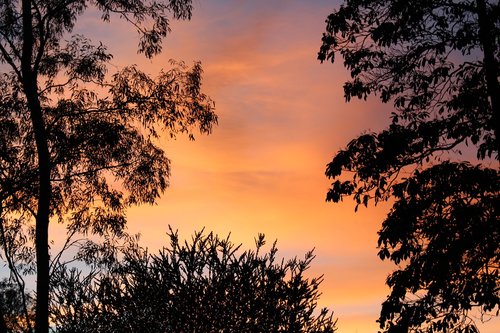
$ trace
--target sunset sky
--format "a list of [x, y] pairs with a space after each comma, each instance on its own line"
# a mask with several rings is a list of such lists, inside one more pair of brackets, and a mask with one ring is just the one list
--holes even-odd
[[195, 0], [192, 21], [172, 23], [172, 33], [166, 38], [164, 53], [150, 61], [135, 53], [139, 36], [126, 24], [115, 18], [108, 24], [97, 23], [98, 18], [88, 14], [79, 21], [76, 32], [83, 32], [96, 41], [102, 41], [115, 56], [111, 63], [117, 68], [133, 63], [152, 74], [167, 67], [169, 59], [182, 60], [189, 64], [200, 59], [204, 69], [204, 90], [216, 103], [219, 124], [210, 136], [197, 136], [194, 142], [180, 136], [174, 141], [165, 138], [162, 142], [172, 162], [171, 185], [156, 206], [143, 206], [129, 210], [129, 231], [142, 233], [142, 244], [155, 250], [165, 244], [168, 225], [185, 237], [202, 228], [225, 237], [229, 232], [234, 243], [243, 243], [243, 249], [251, 248], [258, 233], [264, 233], [270, 244], [277, 238], [279, 253], [285, 257], [302, 256], [314, 247], [316, 258], [310, 271], [311, 275], [324, 275], [320, 305], [333, 309], [338, 320], [339, 333], [376, 332], [380, 305], [388, 293], [384, 278], [395, 268], [391, 264], [380, 261], [377, 256], [377, 231], [390, 205], [383, 205], [354, 212], [354, 204], [350, 199], [341, 204], [325, 203], [325, 196], [330, 182], [324, 175], [326, 165], [338, 150], [362, 132], [379, 130], [388, 123], [389, 105], [381, 105], [374, 98], [365, 102], [344, 103], [342, 85], [349, 75], [340, 62], [320, 64], [316, 59], [326, 16], [338, 5], [339, 1], [246, 0]]

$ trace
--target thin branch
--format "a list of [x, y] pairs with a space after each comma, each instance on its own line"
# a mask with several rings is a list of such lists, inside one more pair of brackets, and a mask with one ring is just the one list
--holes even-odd
[[54, 118], [52, 122], [47, 126], [48, 130], [50, 130], [57, 122], [63, 118], [68, 117], [75, 117], [91, 114], [99, 114], [112, 113], [123, 109], [121, 108], [114, 107], [112, 108], [108, 108], [104, 109], [94, 108], [89, 109], [78, 112], [67, 113], [58, 115]]
[[23, 305], [23, 310], [28, 327], [28, 330], [31, 331], [32, 329], [31, 324], [29, 318], [26, 296], [25, 291], [25, 283], [22, 277], [17, 270], [10, 253], [12, 251], [8, 247], [8, 243], [4, 227], [4, 218], [2, 217], [3, 211], [3, 206], [0, 202], [0, 236], [2, 240], [3, 246], [4, 254], [6, 258], [9, 268], [13, 274], [17, 284], [20, 289], [21, 296]]
[[14, 71], [16, 74], [19, 80], [21, 81], [22, 77], [21, 71], [20, 70], [15, 64], [9, 53], [8, 53], [3, 44], [0, 43], [0, 51], [5, 60]]
[[39, 36], [40, 34], [39, 40], [39, 44], [33, 67], [33, 70], [36, 76], [38, 74], [39, 67], [45, 50], [46, 43], [49, 37], [49, 29], [46, 30], [48, 31], [44, 31], [44, 25], [42, 21], [42, 15], [40, 9], [34, 0], [33, 5], [34, 7], [38, 17], [38, 22]]
[[51, 271], [50, 278], [54, 274], [56, 265], [60, 266], [67, 265], [65, 264], [75, 261], [73, 260], [67, 261], [63, 263], [60, 263], [59, 261], [63, 253], [71, 247], [84, 240], [80, 239], [72, 240], [72, 237], [76, 234], [77, 230], [72, 230], [66, 239], [65, 243], [61, 249], [57, 254], [52, 260], [50, 264], [49, 268], [52, 272]]
[[88, 170], [80, 172], [65, 176], [64, 178], [52, 178], [51, 181], [54, 182], [59, 182], [66, 181], [69, 179], [76, 177], [84, 176], [90, 174], [96, 173], [100, 171], [106, 170], [110, 170], [131, 165], [131, 163], [121, 163], [123, 164], [101, 166], [102, 167], [91, 170]]

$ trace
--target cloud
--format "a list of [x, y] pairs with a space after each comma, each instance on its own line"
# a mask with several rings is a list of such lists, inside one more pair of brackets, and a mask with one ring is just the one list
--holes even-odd
[[187, 237], [203, 227], [224, 236], [231, 232], [234, 243], [244, 243], [244, 248], [251, 248], [258, 233], [265, 233], [269, 241], [277, 239], [280, 252], [285, 258], [300, 255], [315, 247], [317, 256], [311, 269], [314, 275], [325, 274], [321, 306], [340, 307], [342, 332], [373, 331], [379, 307], [376, 301], [386, 296], [385, 277], [389, 269], [378, 260], [376, 247], [377, 231], [388, 207], [383, 205], [375, 209], [362, 209], [354, 215], [352, 202], [348, 199], [342, 204], [325, 203], [324, 198], [330, 182], [324, 175], [325, 165], [337, 150], [365, 129], [375, 130], [385, 126], [390, 109], [373, 101], [344, 104], [342, 85], [349, 75], [340, 64], [320, 64], [316, 59], [325, 18], [332, 9], [332, 1], [238, 1], [220, 0], [195, 3], [196, 7], [192, 22], [173, 22], [173, 31], [166, 41], [164, 54], [150, 61], [135, 54], [136, 36], [132, 30], [113, 23], [104, 30], [95, 30], [98, 37], [109, 39], [111, 51], [116, 50], [114, 63], [140, 62], [141, 68], [153, 73], [166, 65], [169, 58], [184, 59], [188, 63], [201, 59], [204, 67], [204, 90], [215, 100], [220, 122], [211, 136], [198, 136], [194, 143], [181, 136], [175, 141], [164, 139], [162, 143], [173, 163], [171, 186], [155, 206], [134, 207], [128, 213], [130, 231], [143, 233], [143, 242], [153, 249], [161, 247], [167, 240], [163, 235], [169, 223]]

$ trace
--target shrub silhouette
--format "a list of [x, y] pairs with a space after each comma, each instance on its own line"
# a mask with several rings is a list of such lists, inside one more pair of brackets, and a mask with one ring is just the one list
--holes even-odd
[[335, 322], [327, 309], [317, 310], [317, 302], [320, 295], [319, 286], [323, 277], [310, 278], [305, 274], [315, 256], [309, 251], [303, 259], [278, 260], [276, 243], [264, 253], [264, 235], [258, 235], [255, 250], [240, 251], [240, 246], [235, 246], [228, 238], [222, 239], [210, 233], [198, 232], [188, 241], [181, 243], [176, 232], [169, 230], [170, 246], [164, 248], [156, 254], [150, 254], [133, 240], [119, 249], [114, 260], [102, 260], [102, 252], [91, 245], [81, 250], [82, 257], [99, 269], [86, 276], [76, 269], [61, 268], [55, 278], [53, 318], [59, 332], [277, 332], [327, 333], [335, 331]]

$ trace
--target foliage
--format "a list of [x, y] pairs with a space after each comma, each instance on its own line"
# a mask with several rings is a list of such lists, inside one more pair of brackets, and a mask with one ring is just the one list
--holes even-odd
[[[397, 264], [407, 263], [406, 267], [391, 274], [387, 281], [393, 292], [382, 305], [380, 323], [390, 323], [388, 331], [408, 330], [417, 324], [430, 331], [475, 331], [473, 317], [466, 316], [476, 307], [488, 318], [487, 313], [496, 314], [500, 305], [499, 285], [500, 237], [498, 222], [500, 199], [499, 195], [500, 179], [497, 171], [463, 163], [443, 163], [422, 171], [394, 186], [393, 193], [395, 202], [379, 233], [379, 254], [382, 259], [388, 258]], [[417, 298], [408, 296], [407, 293], [417, 294]], [[393, 320], [397, 328], [391, 328]]]
[[119, 17], [136, 28], [140, 38], [138, 50], [150, 58], [162, 51], [162, 40], [169, 31], [169, 15], [177, 19], [190, 19], [192, 9], [191, 0], [154, 1], [110, 0], [24, 0], [0, 2], [0, 220], [4, 233], [0, 242], [5, 256], [20, 288], [24, 290], [23, 273], [37, 271], [36, 333], [48, 332], [48, 293], [50, 261], [48, 232], [49, 222], [67, 223], [69, 234], [121, 235], [126, 222], [125, 209], [133, 204], [154, 203], [167, 186], [170, 172], [169, 161], [157, 140], [160, 134], [173, 135], [186, 132], [192, 139], [195, 128], [208, 134], [217, 121], [213, 103], [201, 90], [201, 65], [197, 62], [190, 68], [181, 62], [171, 64], [173, 69], [161, 71], [157, 77], [152, 77], [135, 66], [129, 66], [108, 74], [108, 66], [112, 56], [102, 43], [94, 43], [84, 35], [71, 35], [77, 19], [90, 7], [106, 22]]
[[[400, 267], [387, 278], [392, 291], [383, 305], [380, 320], [380, 328], [389, 332], [425, 331], [474, 331], [476, 327], [470, 315], [475, 307], [484, 315], [497, 315], [500, 307], [499, 247], [500, 231], [498, 212], [499, 179], [498, 164], [500, 111], [498, 73], [500, 34], [500, 7], [496, 1], [451, 1], [349, 0], [328, 17], [326, 29], [318, 57], [321, 61], [334, 60], [337, 54], [341, 55], [353, 79], [343, 85], [347, 102], [356, 97], [365, 99], [371, 94], [377, 95], [383, 103], [392, 103], [394, 108], [389, 126], [378, 133], [366, 133], [351, 141], [346, 148], [339, 151], [327, 166], [326, 175], [334, 179], [326, 200], [337, 202], [352, 194], [357, 206], [392, 199], [394, 204], [379, 233], [380, 258], [394, 261]], [[476, 153], [478, 161], [485, 160], [486, 166], [474, 161], [460, 161], [461, 150]]]
[[133, 237], [112, 256], [90, 243], [82, 249], [81, 256], [97, 269], [86, 275], [76, 269], [61, 268], [54, 279], [53, 318], [59, 332], [276, 332], [335, 332], [335, 322], [327, 309], [316, 311], [319, 289], [322, 278], [308, 278], [306, 272], [314, 257], [312, 252], [307, 253], [304, 259], [278, 260], [276, 244], [263, 254], [264, 236], [260, 235], [256, 241], [256, 249], [243, 252], [229, 240], [201, 232], [196, 233], [190, 241], [180, 242], [177, 232], [169, 231], [170, 245], [154, 255], [139, 246]]
[[[0, 280], [0, 332], [27, 332], [29, 327], [32, 326], [33, 320], [34, 319], [31, 299], [27, 298], [27, 295], [23, 295], [17, 284], [7, 279]], [[28, 313], [24, 313], [25, 309], [28, 309]]]

